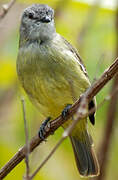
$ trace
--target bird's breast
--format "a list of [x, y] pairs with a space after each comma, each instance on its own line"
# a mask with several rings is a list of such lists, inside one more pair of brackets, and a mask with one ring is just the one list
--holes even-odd
[[85, 76], [81, 75], [80, 68], [77, 63], [71, 56], [70, 54], [64, 54], [68, 52], [53, 45], [49, 44], [43, 44], [39, 46], [39, 43], [38, 45], [30, 44], [31, 45], [27, 47], [27, 49], [20, 51], [17, 62], [17, 69], [19, 77], [20, 80], [25, 90], [33, 102], [42, 108], [42, 112], [43, 110], [45, 114], [47, 111], [49, 115], [54, 117], [58, 116], [63, 109], [66, 105], [67, 104], [72, 104], [74, 100], [78, 98], [82, 92], [86, 89], [84, 82], [83, 84], [84, 77]]

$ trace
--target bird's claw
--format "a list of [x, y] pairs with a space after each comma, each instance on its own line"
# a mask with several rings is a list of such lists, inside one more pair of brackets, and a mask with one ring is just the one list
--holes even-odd
[[63, 111], [62, 112], [62, 117], [65, 118], [68, 114], [68, 112], [72, 105], [71, 104], [67, 104]]
[[41, 124], [38, 134], [40, 139], [41, 138], [43, 140], [45, 140], [45, 136], [44, 138], [45, 132], [45, 128], [48, 122], [50, 121], [51, 117], [49, 117]]

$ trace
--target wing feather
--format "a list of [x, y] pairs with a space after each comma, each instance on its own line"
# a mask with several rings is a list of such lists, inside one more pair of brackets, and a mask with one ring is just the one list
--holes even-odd
[[[81, 57], [76, 49], [63, 37], [62, 38], [64, 42], [69, 48], [70, 51], [75, 55], [78, 60], [79, 66], [80, 64], [81, 69], [88, 79], [88, 74], [84, 65]], [[95, 99], [91, 100], [88, 106], [89, 111], [90, 110], [96, 106], [95, 100], [93, 100]], [[92, 113], [94, 114], [89, 115], [90, 122], [94, 125], [95, 123], [95, 112]]]

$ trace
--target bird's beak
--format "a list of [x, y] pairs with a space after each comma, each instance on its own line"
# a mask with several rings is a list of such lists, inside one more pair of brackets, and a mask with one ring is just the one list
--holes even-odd
[[46, 23], [52, 22], [51, 21], [51, 17], [47, 16], [43, 17], [41, 20], [41, 22]]

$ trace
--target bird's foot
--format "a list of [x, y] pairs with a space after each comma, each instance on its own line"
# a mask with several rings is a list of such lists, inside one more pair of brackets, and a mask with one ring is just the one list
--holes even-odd
[[44, 134], [45, 136], [45, 128], [49, 121], [50, 121], [51, 117], [49, 117], [45, 120], [44, 121], [41, 125], [38, 133], [40, 139], [41, 138], [43, 141], [45, 139]]
[[70, 109], [72, 105], [71, 104], [67, 104], [63, 111], [62, 112], [62, 117], [64, 118], [68, 115], [69, 109]]

